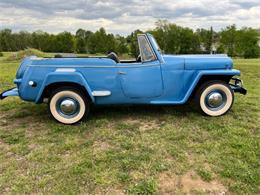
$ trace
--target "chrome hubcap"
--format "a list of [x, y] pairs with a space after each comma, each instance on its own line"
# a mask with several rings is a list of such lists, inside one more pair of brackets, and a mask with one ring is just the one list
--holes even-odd
[[223, 95], [219, 92], [211, 92], [207, 97], [206, 102], [209, 107], [213, 108], [217, 108], [221, 106], [224, 102], [224, 100]]
[[79, 109], [78, 107], [79, 107], [77, 102], [76, 101], [76, 100], [69, 98], [65, 98], [67, 99], [63, 99], [62, 102], [61, 100], [58, 107], [59, 107], [58, 111], [59, 110], [61, 114], [69, 116], [73, 115], [77, 113]]

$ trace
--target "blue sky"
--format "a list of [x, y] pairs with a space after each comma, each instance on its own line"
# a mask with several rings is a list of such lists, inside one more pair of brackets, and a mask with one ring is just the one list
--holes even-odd
[[199, 28], [210, 28], [211, 25], [216, 31], [228, 25], [235, 24], [239, 27], [247, 26], [249, 27], [260, 28], [260, 0], [70, 0], [72, 1], [59, 0], [0, 0], [0, 29], [5, 28], [10, 28], [16, 31], [25, 30], [29, 31], [42, 30], [53, 33], [65, 31], [69, 31], [73, 33], [79, 28], [95, 31], [103, 26], [109, 32], [125, 35], [136, 29], [146, 30], [154, 28], [155, 21], [159, 19], [166, 19], [179, 25], [189, 27], [194, 29]]

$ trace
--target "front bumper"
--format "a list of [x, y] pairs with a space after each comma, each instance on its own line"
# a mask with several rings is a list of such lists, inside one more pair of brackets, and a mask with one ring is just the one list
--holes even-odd
[[245, 95], [247, 94], [247, 90], [243, 87], [243, 81], [237, 78], [232, 78], [232, 79], [234, 83], [229, 83], [230, 87], [232, 88], [234, 92], [237, 92], [241, 94]]
[[0, 100], [2, 100], [7, 97], [12, 96], [19, 96], [18, 88], [14, 88], [7, 90], [1, 93], [0, 96]]

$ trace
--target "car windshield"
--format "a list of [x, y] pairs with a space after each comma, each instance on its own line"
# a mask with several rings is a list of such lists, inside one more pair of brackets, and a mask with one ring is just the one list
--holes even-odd
[[140, 49], [141, 57], [143, 62], [152, 61], [156, 59], [156, 58], [148, 41], [146, 37], [144, 36], [146, 35], [139, 35], [138, 37], [138, 41]]
[[151, 41], [155, 48], [155, 50], [160, 51], [161, 51], [161, 50], [157, 42], [154, 37], [150, 35], [151, 36], [149, 36]]

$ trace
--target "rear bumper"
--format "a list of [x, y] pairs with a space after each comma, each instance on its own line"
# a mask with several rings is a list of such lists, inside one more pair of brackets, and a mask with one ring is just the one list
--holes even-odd
[[232, 79], [234, 82], [234, 84], [232, 83], [229, 84], [231, 88], [232, 88], [234, 92], [237, 92], [241, 94], [245, 95], [247, 94], [247, 90], [243, 87], [243, 81], [237, 78], [232, 78]]
[[1, 93], [0, 96], [0, 100], [2, 100], [7, 97], [12, 96], [19, 96], [18, 88], [14, 88], [7, 90]]

